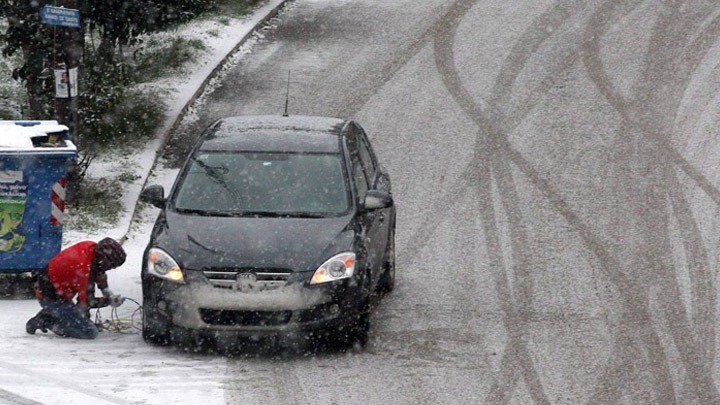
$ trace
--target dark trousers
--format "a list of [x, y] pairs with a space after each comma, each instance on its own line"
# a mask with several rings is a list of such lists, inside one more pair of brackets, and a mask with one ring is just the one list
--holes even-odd
[[60, 336], [84, 339], [92, 339], [96, 338], [98, 334], [98, 330], [94, 323], [87, 317], [82, 308], [71, 301], [61, 300], [40, 299], [39, 302], [42, 307], [47, 319], [45, 327], [51, 330], [56, 334]]

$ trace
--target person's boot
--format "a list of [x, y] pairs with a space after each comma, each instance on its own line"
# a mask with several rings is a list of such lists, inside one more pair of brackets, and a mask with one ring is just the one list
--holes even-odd
[[34, 334], [39, 328], [43, 333], [47, 333], [46, 323], [48, 319], [48, 314], [42, 310], [35, 316], [26, 322], [26, 332], [29, 334]]

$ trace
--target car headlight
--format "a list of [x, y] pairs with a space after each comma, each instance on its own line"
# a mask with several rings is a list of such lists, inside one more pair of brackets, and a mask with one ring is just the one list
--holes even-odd
[[173, 281], [182, 283], [184, 280], [182, 272], [179, 266], [173, 258], [168, 253], [158, 248], [151, 248], [148, 253], [148, 260], [147, 265], [148, 273], [153, 275]]
[[309, 284], [319, 284], [347, 278], [349, 278], [354, 274], [355, 266], [355, 253], [349, 252], [345, 252], [337, 255], [327, 260], [315, 271]]

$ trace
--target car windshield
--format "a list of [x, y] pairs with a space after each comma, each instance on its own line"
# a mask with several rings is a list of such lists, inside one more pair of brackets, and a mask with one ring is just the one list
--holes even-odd
[[174, 205], [176, 210], [208, 215], [321, 216], [345, 213], [349, 207], [349, 194], [346, 185], [341, 155], [325, 153], [268, 153], [246, 152], [201, 152], [190, 161], [174, 195]]

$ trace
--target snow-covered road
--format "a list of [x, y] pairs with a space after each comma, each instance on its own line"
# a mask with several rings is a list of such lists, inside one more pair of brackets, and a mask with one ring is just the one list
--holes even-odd
[[[221, 115], [281, 113], [290, 71], [290, 113], [354, 118], [363, 124], [393, 179], [398, 215], [398, 288], [382, 301], [373, 317], [370, 343], [361, 353], [313, 353], [259, 350], [236, 358], [147, 346], [137, 333], [103, 333], [97, 341], [86, 342], [23, 334], [23, 322], [38, 306], [32, 301], [0, 301], [1, 336], [8, 344], [0, 348], [0, 396], [16, 394], [44, 404], [64, 404], [70, 394], [80, 403], [331, 404], [555, 404], [720, 403], [717, 385], [717, 278], [720, 250], [717, 96], [720, 59], [720, 6], [710, 2], [467, 0], [294, 0], [214, 81], [170, 140], [179, 156], [198, 130]], [[139, 261], [155, 211], [145, 207], [128, 235], [129, 263], [110, 277], [122, 292], [139, 301]], [[163, 159], [150, 180], [169, 186], [178, 162]], [[131, 302], [122, 307], [121, 318], [130, 319], [134, 309]]]

